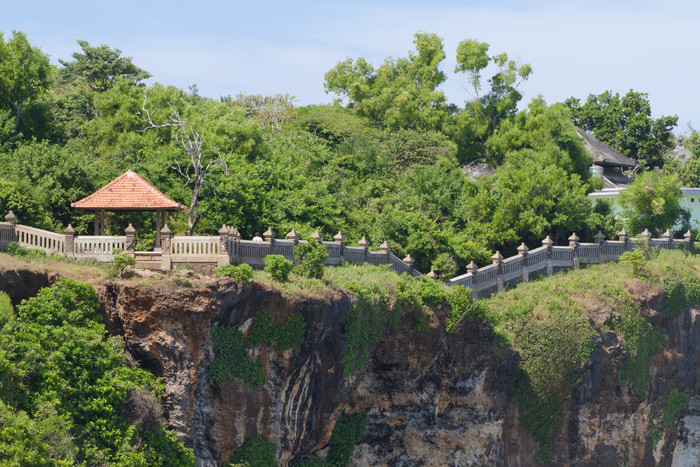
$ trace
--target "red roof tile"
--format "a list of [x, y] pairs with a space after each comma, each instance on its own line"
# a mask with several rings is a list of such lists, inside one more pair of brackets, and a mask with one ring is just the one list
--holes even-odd
[[137, 174], [130, 170], [125, 173], [94, 193], [70, 205], [74, 208], [84, 210], [102, 210], [115, 211], [120, 210], [143, 211], [150, 211], [163, 210], [172, 211], [185, 210], [186, 206], [179, 204], [162, 193]]

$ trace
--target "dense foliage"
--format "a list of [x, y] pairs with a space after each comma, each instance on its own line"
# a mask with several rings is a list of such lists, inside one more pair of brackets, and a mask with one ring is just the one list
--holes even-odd
[[159, 398], [163, 388], [156, 378], [146, 371], [129, 365], [115, 338], [109, 338], [99, 314], [99, 305], [95, 291], [89, 284], [65, 278], [17, 306], [16, 314], [8, 313], [8, 301], [0, 296], [0, 460], [13, 465], [143, 465], [194, 465], [194, 456], [175, 436], [161, 425]]
[[[397, 257], [411, 253], [419, 270], [427, 272], [434, 264], [442, 278], [462, 272], [469, 262], [485, 265], [495, 249], [510, 255], [522, 241], [534, 247], [547, 235], [561, 242], [575, 231], [586, 242], [600, 229], [611, 239], [619, 226], [610, 212], [594, 212], [585, 195], [599, 185], [588, 176], [590, 161], [571, 121], [584, 122], [584, 104], [548, 104], [537, 98], [522, 110], [519, 86], [531, 76], [532, 67], [512, 60], [506, 53], [491, 54], [488, 44], [467, 38], [456, 49], [456, 72], [464, 74], [470, 91], [463, 105], [449, 104], [439, 86], [447, 79], [441, 68], [447, 55], [440, 36], [419, 31], [414, 38], [415, 49], [406, 58], [388, 59], [376, 68], [361, 58], [342, 61], [325, 75], [325, 89], [344, 98], [346, 105], [295, 107], [289, 96], [230, 96], [215, 100], [158, 83], [147, 86], [142, 81], [151, 76], [116, 49], [78, 41], [80, 50], [56, 67], [21, 32], [1, 41], [0, 54], [22, 53], [32, 65], [19, 75], [14, 60], [2, 60], [0, 87], [27, 98], [0, 100], [0, 215], [12, 209], [22, 223], [61, 232], [70, 222], [79, 234], [90, 233], [91, 215], [70, 209], [70, 205], [131, 168], [176, 200], [190, 207], [189, 212], [172, 214], [167, 224], [176, 232], [215, 233], [222, 224], [234, 226], [247, 238], [270, 227], [282, 235], [293, 228], [304, 238], [317, 229], [328, 240], [341, 229], [350, 245], [364, 236], [376, 247], [386, 240]], [[153, 243], [154, 216], [150, 213], [112, 213], [109, 234], [120, 234], [130, 221], [136, 228], [139, 248]], [[671, 122], [634, 126], [640, 137], [659, 142], [655, 154], [668, 148]], [[491, 163], [496, 175], [471, 179], [462, 172], [462, 164], [474, 161]], [[651, 143], [631, 143], [618, 148], [632, 157], [647, 157]], [[649, 106], [644, 95], [633, 94], [621, 100], [627, 102], [645, 116]], [[304, 275], [319, 275], [312, 262], [304, 261], [297, 271]], [[607, 121], [613, 105], [596, 111]], [[193, 154], [201, 156], [199, 171], [191, 163]]]

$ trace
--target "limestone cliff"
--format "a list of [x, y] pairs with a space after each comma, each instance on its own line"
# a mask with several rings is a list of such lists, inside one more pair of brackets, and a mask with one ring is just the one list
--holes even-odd
[[[277, 444], [277, 458], [282, 466], [308, 453], [324, 453], [335, 422], [343, 411], [367, 413], [368, 427], [353, 456], [352, 465], [527, 465], [533, 463], [537, 445], [518, 423], [517, 409], [510, 401], [510, 392], [519, 362], [518, 353], [493, 346], [490, 327], [466, 321], [456, 334], [447, 335], [439, 317], [428, 330], [412, 330], [407, 322], [388, 332], [372, 352], [367, 367], [344, 381], [340, 360], [347, 350], [340, 323], [355, 301], [350, 292], [318, 297], [290, 295], [255, 284], [240, 284], [221, 279], [197, 288], [143, 287], [122, 280], [98, 286], [109, 331], [124, 337], [125, 346], [135, 363], [149, 369], [162, 378], [166, 387], [164, 402], [166, 420], [195, 451], [200, 465], [216, 465], [226, 460], [245, 439], [261, 433]], [[694, 398], [687, 413], [662, 431], [655, 445], [650, 434], [650, 417], [657, 427], [672, 379], [678, 387], [690, 387], [690, 394], [700, 394], [700, 344], [699, 309], [691, 308], [674, 317], [660, 313], [665, 298], [661, 289], [634, 290], [646, 318], [659, 326], [664, 335], [664, 349], [651, 359], [651, 377], [645, 399], [635, 394], [627, 383], [618, 381], [617, 371], [626, 356], [618, 336], [603, 325], [615, 311], [590, 305], [589, 315], [599, 334], [594, 357], [579, 368], [580, 380], [566, 404], [560, 430], [554, 435], [557, 452], [551, 465], [696, 465], [700, 454], [699, 403]], [[274, 311], [279, 323], [293, 313], [301, 313], [307, 324], [302, 350], [280, 350], [263, 345], [253, 349], [255, 359], [263, 365], [267, 377], [263, 388], [248, 388], [237, 378], [210, 385], [206, 368], [215, 360], [209, 330], [214, 324], [233, 326], [246, 331], [257, 311]], [[15, 297], [24, 296], [51, 278], [30, 278], [30, 272], [0, 272], [0, 287]], [[14, 278], [19, 274], [25, 281], [20, 291]]]

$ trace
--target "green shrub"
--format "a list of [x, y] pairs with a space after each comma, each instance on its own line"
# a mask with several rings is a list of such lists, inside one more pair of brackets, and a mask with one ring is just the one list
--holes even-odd
[[244, 379], [245, 385], [249, 387], [263, 386], [265, 379], [265, 373], [261, 365], [253, 360], [246, 350], [243, 334], [235, 328], [224, 326], [213, 326], [210, 331], [213, 343], [215, 359], [208, 369], [209, 381], [212, 385], [234, 376]]
[[182, 277], [178, 276], [173, 278], [173, 283], [178, 286], [181, 287], [185, 288], [189, 288], [193, 287], [193, 283], [186, 277]]
[[447, 294], [442, 284], [428, 278], [424, 277], [420, 279], [418, 290], [423, 304], [431, 308], [434, 308], [443, 303], [447, 297]]
[[264, 269], [275, 281], [286, 282], [288, 279], [289, 274], [293, 268], [293, 263], [285, 258], [281, 255], [267, 255], [264, 260], [265, 265]]
[[256, 436], [245, 441], [234, 453], [230, 459], [230, 464], [237, 465], [244, 465], [248, 467], [277, 467], [275, 456], [275, 444], [263, 436]]
[[4, 325], [14, 319], [14, 313], [10, 298], [4, 291], [0, 291], [0, 329], [4, 328]]
[[464, 286], [459, 285], [451, 287], [448, 299], [450, 306], [450, 311], [448, 315], [448, 322], [446, 326], [446, 332], [451, 333], [455, 332], [460, 321], [464, 315], [475, 321], [482, 323], [486, 321], [485, 308], [482, 302], [477, 301], [473, 298], [472, 291]]
[[324, 264], [328, 257], [328, 253], [326, 247], [319, 244], [313, 239], [305, 243], [301, 243], [294, 247], [294, 256], [299, 263], [296, 267], [296, 273], [303, 277], [321, 279], [324, 273]]
[[7, 254], [14, 256], [19, 257], [26, 259], [45, 259], [47, 256], [43, 250], [35, 248], [29, 248], [22, 246], [16, 242], [10, 242], [2, 251]]
[[98, 297], [90, 284], [68, 278], [63, 278], [17, 306], [17, 316], [0, 328], [0, 438], [0, 464], [17, 465], [195, 465], [194, 454], [179, 441], [174, 433], [165, 429], [156, 417], [150, 417], [152, 424], [142, 424], [122, 409], [134, 393], [147, 394], [151, 404], [148, 409], [158, 411], [158, 400], [163, 390], [162, 383], [147, 371], [128, 364], [118, 338], [110, 337], [101, 320]]
[[120, 253], [120, 250], [115, 249], [115, 255], [112, 261], [112, 272], [115, 277], [121, 276], [125, 270], [129, 267], [133, 267], [136, 265], [136, 261], [134, 257], [127, 253]]
[[673, 387], [668, 394], [662, 418], [662, 425], [666, 428], [670, 427], [676, 415], [687, 410], [690, 399], [688, 388], [681, 392], [677, 388]]
[[343, 413], [336, 423], [330, 439], [330, 449], [326, 460], [328, 465], [341, 467], [348, 466], [356, 445], [360, 442], [364, 434], [367, 423], [366, 415], [364, 413], [352, 414]]
[[444, 281], [449, 279], [453, 277], [457, 271], [457, 264], [453, 257], [448, 253], [440, 253], [434, 261], [432, 265], [432, 269], [435, 273], [438, 279]]
[[306, 328], [306, 323], [301, 314], [295, 313], [289, 316], [283, 325], [277, 326], [273, 326], [274, 316], [269, 312], [258, 312], [255, 317], [252, 327], [248, 334], [247, 339], [252, 345], [259, 345], [263, 343], [276, 346], [284, 350], [291, 349], [299, 350], [304, 341], [304, 335]]
[[215, 276], [218, 278], [225, 277], [233, 278], [236, 282], [250, 282], [253, 278], [253, 268], [247, 264], [244, 263], [236, 265], [230, 264], [223, 265], [218, 267], [215, 272]]

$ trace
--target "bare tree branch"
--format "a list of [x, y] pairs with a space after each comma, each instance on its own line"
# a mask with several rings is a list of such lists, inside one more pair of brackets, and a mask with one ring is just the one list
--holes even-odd
[[185, 180], [185, 184], [193, 183], [193, 193], [188, 212], [188, 234], [192, 235], [197, 224], [202, 215], [197, 209], [201, 187], [203, 183], [214, 189], [214, 195], [218, 198], [215, 185], [206, 177], [222, 169], [225, 175], [228, 175], [228, 164], [231, 154], [222, 155], [219, 147], [215, 147], [216, 157], [206, 158], [203, 150], [204, 142], [202, 135], [186, 122], [172, 102], [168, 102], [170, 113], [166, 122], [158, 123], [155, 119], [156, 114], [159, 109], [157, 107], [150, 111], [146, 108], [147, 100], [147, 93], [146, 91], [141, 109], [137, 113], [146, 121], [147, 126], [139, 132], [143, 133], [152, 129], [158, 130], [166, 128], [171, 128], [175, 129], [174, 139], [185, 151], [188, 157], [187, 165], [184, 169], [177, 159], [169, 163], [169, 167], [179, 173]]

